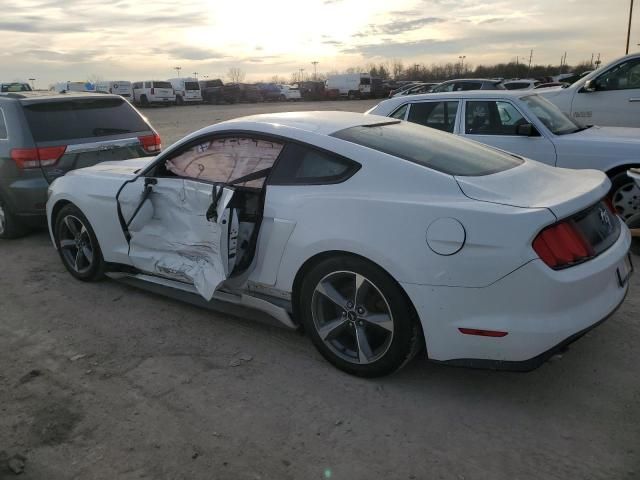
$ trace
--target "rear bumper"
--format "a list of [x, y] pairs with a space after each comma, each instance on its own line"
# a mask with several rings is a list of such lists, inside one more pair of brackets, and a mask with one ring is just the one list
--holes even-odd
[[[616, 271], [622, 266], [630, 245], [630, 235], [626, 226], [613, 246], [594, 259], [566, 270], [556, 271], [550, 269], [540, 260], [533, 260], [491, 285], [483, 288], [437, 287], [403, 284], [417, 311], [422, 323], [429, 359], [459, 365], [530, 370], [612, 314], [623, 301], [628, 289], [628, 282], [621, 288]], [[462, 334], [460, 328], [508, 332], [504, 337], [487, 337]]]
[[33, 169], [28, 175], [11, 180], [9, 183], [2, 186], [1, 193], [3, 198], [11, 210], [16, 216], [23, 217], [31, 224], [29, 220], [33, 217], [32, 222], [38, 223], [37, 217], [43, 218], [46, 212], [47, 192], [49, 185], [42, 173], [39, 169]]

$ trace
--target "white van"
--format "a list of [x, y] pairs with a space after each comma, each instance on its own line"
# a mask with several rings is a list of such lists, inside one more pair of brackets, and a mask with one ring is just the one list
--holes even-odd
[[175, 92], [176, 97], [175, 102], [177, 105], [181, 105], [185, 103], [202, 103], [202, 96], [198, 80], [194, 78], [173, 78], [169, 80]]
[[100, 81], [95, 84], [95, 91], [98, 92], [110, 93], [114, 94], [119, 95], [131, 101], [132, 95], [132, 83], [129, 81], [124, 81]]
[[149, 80], [145, 81], [140, 81], [132, 83], [133, 99], [134, 103], [142, 106], [159, 105], [163, 105], [168, 106], [175, 103], [176, 97], [174, 90], [170, 82], [166, 81]]
[[49, 89], [59, 93], [64, 91], [65, 92], [81, 92], [92, 91], [87, 89], [87, 82], [73, 81], [68, 81], [64, 82], [58, 82]]
[[371, 96], [371, 89], [372, 85], [371, 76], [367, 73], [357, 73], [353, 74], [342, 74], [329, 76], [326, 81], [326, 86], [327, 90], [337, 89], [340, 93], [340, 96], [347, 97], [350, 99], [363, 98], [367, 98]]
[[640, 52], [616, 60], [601, 68], [590, 73], [573, 84], [566, 88], [541, 89], [539, 93], [560, 108], [563, 112], [584, 124], [591, 125], [609, 126], [640, 127]]

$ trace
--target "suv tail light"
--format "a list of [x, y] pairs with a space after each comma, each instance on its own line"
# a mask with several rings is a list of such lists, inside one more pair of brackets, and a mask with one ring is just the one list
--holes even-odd
[[64, 154], [66, 150], [67, 146], [55, 146], [53, 147], [25, 148], [13, 149], [11, 151], [11, 158], [16, 164], [18, 168], [23, 169], [46, 167], [55, 165]]
[[154, 135], [150, 135], [138, 137], [141, 144], [146, 153], [159, 153], [161, 150], [161, 137], [156, 133], [152, 134]]

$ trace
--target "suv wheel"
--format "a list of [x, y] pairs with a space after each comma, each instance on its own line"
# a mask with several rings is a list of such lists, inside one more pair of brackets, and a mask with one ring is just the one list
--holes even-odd
[[17, 238], [26, 234], [28, 230], [16, 217], [10, 210], [8, 206], [7, 206], [0, 197], [0, 239], [8, 239]]
[[333, 365], [348, 373], [364, 377], [382, 376], [396, 371], [413, 358], [422, 345], [421, 330], [412, 306], [395, 281], [380, 268], [362, 259], [349, 256], [337, 256], [320, 262], [305, 275], [301, 285], [298, 309], [305, 328], [319, 352]]
[[54, 238], [58, 252], [64, 265], [71, 275], [82, 281], [93, 281], [101, 279], [104, 275], [105, 263], [95, 234], [89, 222], [82, 212], [72, 203], [62, 208], [55, 219], [54, 232]]
[[148, 99], [147, 99], [146, 95], [142, 95], [140, 99], [141, 106], [146, 107], [150, 106], [149, 105]]
[[177, 95], [175, 101], [176, 105], [181, 106], [184, 104], [184, 101], [182, 97], [183, 96]]

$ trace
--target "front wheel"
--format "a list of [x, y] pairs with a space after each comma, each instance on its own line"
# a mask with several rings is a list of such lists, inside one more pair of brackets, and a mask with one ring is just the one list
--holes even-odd
[[303, 279], [300, 291], [299, 310], [305, 328], [319, 352], [333, 365], [348, 373], [364, 377], [375, 377], [389, 374], [401, 368], [416, 354], [422, 344], [422, 335], [418, 320], [410, 303], [395, 281], [383, 270], [367, 261], [356, 257], [346, 256], [337, 256], [322, 261], [313, 267]]
[[95, 281], [103, 278], [105, 265], [97, 238], [89, 222], [85, 216], [75, 205], [69, 204], [62, 208], [55, 219], [54, 232], [54, 237], [57, 249], [64, 265], [71, 275], [82, 281]]
[[611, 200], [617, 212], [625, 221], [634, 215], [640, 212], [640, 187], [636, 184], [632, 178], [628, 176], [626, 170], [611, 177], [611, 181], [612, 185], [610, 193]]

